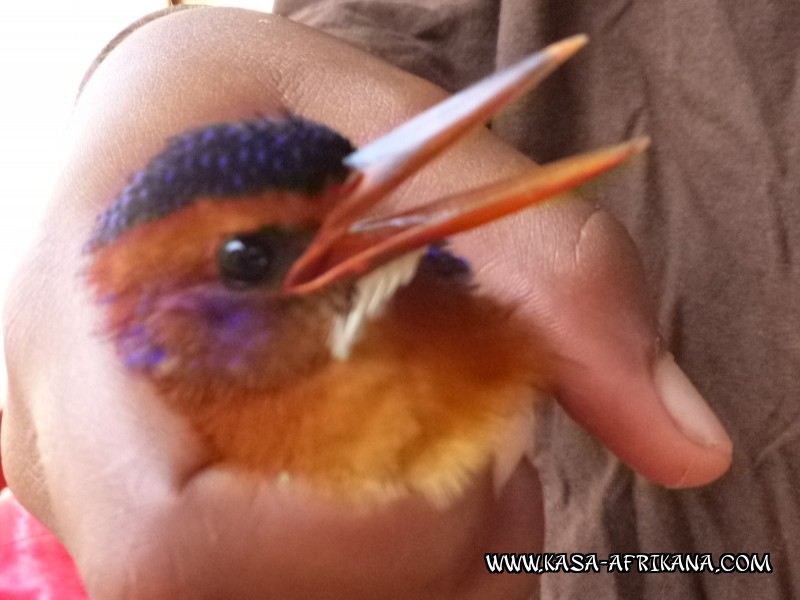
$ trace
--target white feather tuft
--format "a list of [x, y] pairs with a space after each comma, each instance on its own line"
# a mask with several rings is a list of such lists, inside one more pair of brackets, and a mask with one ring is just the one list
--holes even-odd
[[397, 290], [411, 281], [417, 272], [420, 261], [428, 248], [423, 248], [404, 255], [366, 274], [356, 281], [353, 300], [350, 310], [346, 314], [335, 317], [328, 345], [334, 358], [341, 360], [347, 359], [366, 321], [380, 315]]

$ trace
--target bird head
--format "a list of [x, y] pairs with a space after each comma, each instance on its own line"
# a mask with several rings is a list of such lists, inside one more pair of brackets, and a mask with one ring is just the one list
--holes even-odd
[[207, 448], [209, 459], [286, 486], [299, 481], [320, 493], [371, 506], [414, 492], [441, 506], [455, 500], [476, 475], [492, 467], [499, 483], [516, 468], [530, 434], [532, 389], [546, 389], [546, 354], [535, 340], [534, 328], [521, 321], [510, 307], [475, 289], [467, 262], [448, 251], [444, 238], [495, 220], [567, 190], [616, 165], [645, 147], [641, 140], [561, 161], [524, 175], [442, 199], [390, 216], [374, 217], [372, 210], [403, 180], [544, 77], [585, 43], [582, 35], [557, 44], [443, 102], [360, 150], [330, 128], [292, 114], [207, 126], [177, 136], [134, 177], [99, 219], [88, 245], [88, 279], [105, 314], [104, 328], [127, 368], [149, 379], [169, 405], [188, 419]]

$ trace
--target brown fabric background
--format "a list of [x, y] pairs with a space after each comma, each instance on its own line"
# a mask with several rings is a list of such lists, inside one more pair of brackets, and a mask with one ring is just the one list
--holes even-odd
[[668, 344], [733, 436], [736, 447], [733, 469], [719, 482], [702, 490], [668, 491], [638, 478], [582, 431], [558, 407], [549, 408], [540, 423], [539, 460], [547, 504], [547, 550], [574, 552], [769, 552], [774, 570], [770, 575], [687, 575], [563, 574], [543, 577], [543, 598], [794, 598], [800, 596], [800, 269], [800, 8], [798, 0], [489, 0], [411, 1], [277, 0], [276, 11], [349, 40], [452, 91], [555, 40], [581, 31], [589, 34], [593, 43], [534, 94], [497, 119], [493, 130], [540, 162], [645, 133], [654, 139], [646, 161], [597, 187], [598, 201], [624, 222], [642, 251]]

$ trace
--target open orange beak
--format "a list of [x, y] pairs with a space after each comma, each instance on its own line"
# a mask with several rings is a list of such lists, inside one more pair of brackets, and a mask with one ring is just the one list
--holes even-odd
[[515, 177], [480, 188], [439, 199], [423, 206], [388, 217], [368, 219], [364, 215], [403, 181], [466, 134], [487, 122], [494, 114], [531, 89], [586, 44], [586, 36], [578, 35], [556, 43], [510, 67], [479, 82], [422, 113], [384, 136], [349, 155], [343, 162], [353, 170], [352, 182], [344, 199], [327, 217], [311, 245], [295, 263], [284, 281], [283, 290], [285, 294], [303, 294], [313, 292], [342, 279], [359, 276], [393, 259], [452, 235], [478, 227], [570, 190], [616, 166], [647, 147], [650, 140], [643, 138], [558, 161]]

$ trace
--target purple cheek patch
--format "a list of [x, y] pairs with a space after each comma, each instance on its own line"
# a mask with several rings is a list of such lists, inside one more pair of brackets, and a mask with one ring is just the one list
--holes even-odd
[[139, 370], [149, 370], [154, 369], [160, 365], [166, 357], [166, 351], [160, 348], [140, 348], [125, 356], [125, 363], [127, 367]]
[[126, 331], [119, 341], [120, 350], [127, 367], [138, 370], [151, 370], [156, 368], [166, 359], [167, 353], [163, 348], [153, 344], [145, 328], [140, 324], [136, 324]]

